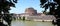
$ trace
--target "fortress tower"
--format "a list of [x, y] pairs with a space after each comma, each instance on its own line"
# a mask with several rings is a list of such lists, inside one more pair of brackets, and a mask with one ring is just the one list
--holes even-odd
[[30, 7], [28, 8], [26, 8], [25, 13], [27, 13], [33, 15], [37, 14], [37, 10], [33, 9], [35, 8]]

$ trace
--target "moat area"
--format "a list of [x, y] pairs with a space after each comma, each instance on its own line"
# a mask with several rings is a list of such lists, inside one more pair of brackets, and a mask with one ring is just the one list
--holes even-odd
[[55, 26], [51, 24], [53, 23], [49, 22], [41, 22], [31, 21], [27, 21], [15, 20], [14, 22], [13, 20], [11, 26], [51, 26]]

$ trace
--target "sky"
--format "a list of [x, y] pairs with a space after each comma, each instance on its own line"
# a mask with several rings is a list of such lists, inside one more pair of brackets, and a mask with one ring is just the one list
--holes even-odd
[[36, 11], [37, 10], [38, 13], [42, 13], [43, 10], [45, 10], [41, 8], [40, 5], [40, 1], [38, 0], [18, 0], [18, 4], [17, 2], [15, 6], [16, 6], [16, 8], [12, 7], [11, 8], [10, 13], [14, 13], [18, 14], [25, 13], [25, 9], [29, 7], [33, 7]]

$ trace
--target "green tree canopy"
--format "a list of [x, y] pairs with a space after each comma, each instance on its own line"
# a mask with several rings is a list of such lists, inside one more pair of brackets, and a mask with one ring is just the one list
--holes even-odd
[[[17, 0], [0, 0], [0, 19], [4, 19], [2, 20], [0, 20], [0, 26], [8, 26], [3, 24], [3, 20], [4, 20], [9, 24], [7, 25], [11, 26], [11, 15], [9, 13], [10, 7], [15, 7], [15, 3], [17, 3]], [[2, 12], [3, 12], [3, 13], [2, 14]], [[2, 22], [1, 23], [1, 21], [2, 21]]]
[[40, 4], [41, 2], [40, 6], [41, 4], [42, 8], [46, 9], [44, 11], [45, 13], [47, 9], [49, 9], [49, 13], [50, 15], [54, 15], [55, 16], [57, 20], [56, 19], [57, 23], [57, 26], [60, 26], [60, 0], [40, 0]]

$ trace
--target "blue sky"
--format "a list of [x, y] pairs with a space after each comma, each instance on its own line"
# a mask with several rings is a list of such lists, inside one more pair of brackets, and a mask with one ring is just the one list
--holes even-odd
[[38, 13], [43, 12], [41, 11], [45, 10], [40, 7], [40, 1], [38, 0], [18, 0], [18, 4], [17, 2], [16, 7], [17, 8], [11, 7], [10, 13], [16, 13], [17, 14], [24, 13], [26, 8], [31, 7], [32, 7], [36, 10], [37, 10]]

